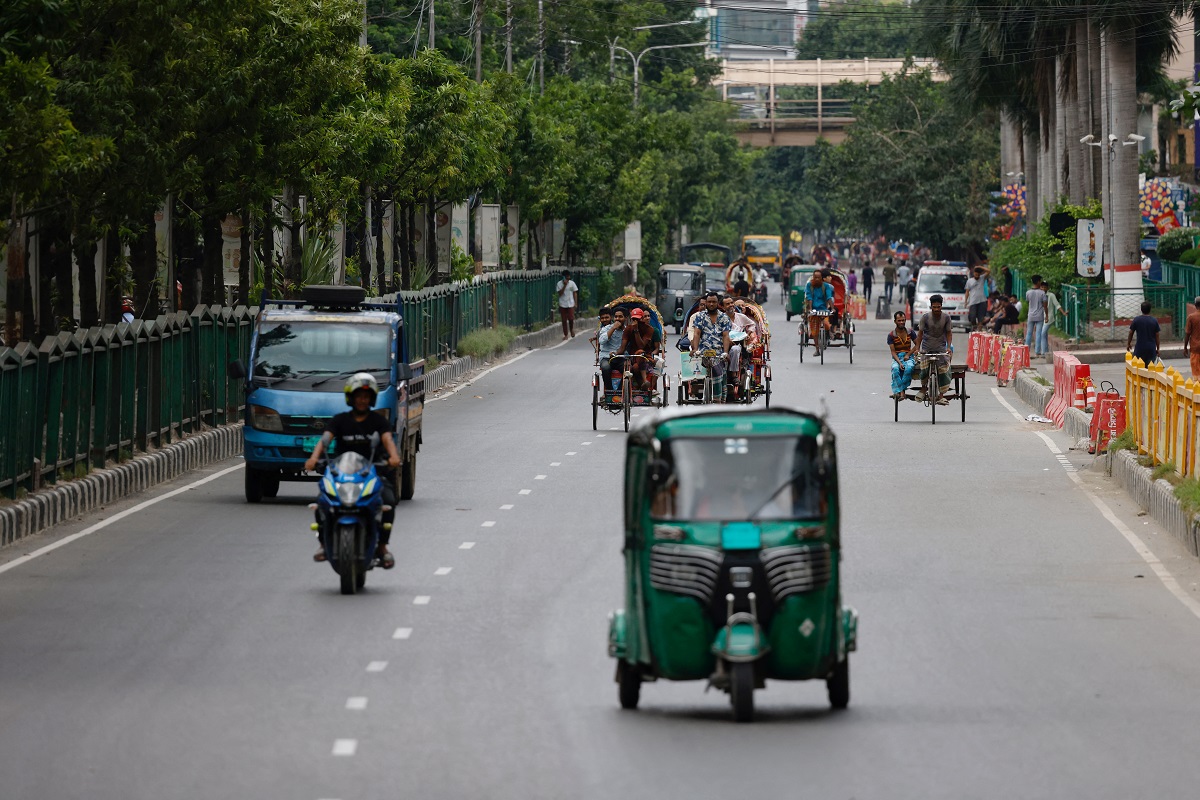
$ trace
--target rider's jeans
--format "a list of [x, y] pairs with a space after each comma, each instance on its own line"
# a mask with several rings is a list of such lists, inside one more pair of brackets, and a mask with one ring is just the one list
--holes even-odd
[[1037, 352], [1044, 355], [1049, 355], [1049, 344], [1048, 340], [1049, 334], [1049, 326], [1047, 322], [1043, 322], [1039, 331], [1037, 339], [1038, 343]]

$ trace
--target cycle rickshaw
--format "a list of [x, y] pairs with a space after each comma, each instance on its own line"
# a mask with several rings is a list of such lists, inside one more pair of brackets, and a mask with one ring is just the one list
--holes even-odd
[[[593, 377], [592, 418], [593, 430], [598, 429], [598, 417], [600, 409], [623, 417], [624, 429], [628, 432], [632, 407], [666, 407], [668, 399], [669, 379], [665, 373], [658, 376], [659, 384], [651, 377], [652, 387], [634, 387], [633, 372], [634, 360], [645, 359], [650, 362], [649, 367], [653, 369], [653, 359], [648, 356], [622, 356], [623, 369], [617, 390], [612, 388], [611, 375], [601, 375], [598, 359]], [[657, 332], [660, 343], [664, 342], [665, 333], [662, 316], [654, 304], [645, 298], [634, 295], [626, 295], [610, 302], [604, 308], [611, 313], [621, 308], [627, 315], [636, 307], [645, 310], [650, 325]]]
[[[681, 353], [681, 365], [678, 374], [677, 405], [709, 403], [727, 387], [726, 379], [714, 380], [711, 375], [712, 360], [722, 358], [721, 354], [706, 350], [693, 359], [690, 355], [687, 331], [695, 314], [702, 313], [699, 300], [685, 316], [685, 334], [677, 343], [677, 348]], [[761, 397], [765, 398], [766, 407], [770, 406], [771, 387], [770, 348], [770, 334], [765, 312], [761, 306], [751, 300], [738, 298], [743, 311], [756, 322], [759, 332], [757, 345], [744, 351], [738, 397], [735, 402], [749, 404]], [[744, 338], [731, 336], [735, 344]]]
[[[805, 347], [811, 343], [811, 336], [809, 328], [809, 315], [833, 317], [828, 332], [823, 325], [818, 327], [820, 362], [824, 363], [826, 350], [831, 347], [842, 347], [847, 349], [850, 363], [853, 364], [853, 354], [855, 326], [850, 314], [847, 301], [848, 293], [848, 282], [846, 276], [838, 270], [823, 266], [822, 271], [826, 279], [834, 288], [834, 311], [803, 313], [798, 332], [801, 338], [801, 349], [800, 360], [803, 364]], [[803, 299], [803, 287], [799, 293]]]
[[[936, 383], [937, 367], [931, 365], [927, 371], [925, 381], [915, 388], [911, 384], [901, 397], [893, 396], [894, 404], [894, 421], [899, 422], [899, 407], [903, 400], [910, 400], [925, 404], [931, 411], [931, 424], [936, 424], [936, 410], [938, 403], [929, 385]], [[965, 411], [966, 401], [970, 397], [966, 390], [966, 378], [967, 368], [965, 364], [951, 364], [949, 368], [950, 384], [941, 394], [941, 398], [951, 401], [957, 400], [960, 404], [961, 421], [965, 423], [966, 415]], [[918, 364], [933, 357], [950, 357], [949, 353], [935, 353], [917, 354]]]

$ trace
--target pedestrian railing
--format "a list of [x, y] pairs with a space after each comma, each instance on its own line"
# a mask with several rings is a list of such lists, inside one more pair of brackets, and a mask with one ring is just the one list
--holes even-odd
[[1200, 445], [1196, 435], [1200, 427], [1200, 384], [1184, 376], [1173, 367], [1165, 367], [1160, 361], [1147, 365], [1130, 354], [1126, 358], [1126, 399], [1127, 429], [1132, 430], [1140, 454], [1147, 456], [1156, 464], [1172, 463], [1181, 476], [1200, 477]]
[[1200, 294], [1200, 267], [1192, 265], [1163, 260], [1161, 264], [1162, 283], [1183, 286], [1185, 301], [1189, 302]]
[[1062, 304], [1067, 316], [1064, 329], [1069, 338], [1079, 341], [1111, 341], [1124, 343], [1128, 337], [1130, 320], [1141, 314], [1140, 306], [1144, 299], [1152, 304], [1151, 314], [1157, 318], [1162, 328], [1161, 340], [1181, 339], [1185, 317], [1185, 286], [1146, 282], [1141, 288], [1117, 289], [1102, 285], [1081, 285], [1063, 284], [1062, 289]]
[[[245, 406], [241, 381], [226, 377], [229, 362], [247, 358], [257, 307], [198, 306], [194, 311], [165, 314], [153, 319], [60, 333], [36, 345], [26, 343], [0, 348], [0, 497], [15, 498], [46, 483], [54, 483], [162, 446], [201, 429], [239, 421]], [[559, 274], [497, 273], [464, 282], [390, 296], [384, 302], [397, 302], [405, 318], [408, 350], [412, 360], [453, 354], [462, 336], [481, 328], [505, 325], [526, 329], [551, 321], [557, 306], [554, 290]], [[574, 272], [583, 308], [596, 307], [617, 278], [593, 269]]]

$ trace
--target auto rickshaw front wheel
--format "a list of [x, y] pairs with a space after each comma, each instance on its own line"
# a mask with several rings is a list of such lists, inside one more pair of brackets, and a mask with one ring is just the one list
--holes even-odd
[[617, 664], [617, 680], [619, 688], [619, 699], [622, 709], [633, 710], [637, 708], [640, 697], [640, 689], [642, 681], [641, 675], [637, 668], [632, 666], [622, 658]]
[[730, 672], [730, 696], [733, 713], [733, 717], [736, 722], [752, 722], [754, 715], [754, 706], [753, 695], [755, 683], [754, 668], [751, 662], [732, 664]]
[[849, 656], [838, 663], [835, 667], [830, 677], [826, 679], [829, 700], [832, 707], [839, 710], [847, 708], [850, 698]]

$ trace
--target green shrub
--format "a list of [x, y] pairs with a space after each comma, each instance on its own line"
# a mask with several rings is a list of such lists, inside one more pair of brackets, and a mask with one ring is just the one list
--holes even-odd
[[1174, 489], [1174, 495], [1180, 502], [1182, 508], [1187, 514], [1194, 516], [1200, 512], [1200, 479], [1189, 477], [1183, 479], [1177, 483]]
[[1155, 467], [1152, 471], [1151, 475], [1151, 479], [1156, 481], [1164, 478], [1170, 480], [1172, 476], [1176, 476], [1176, 467], [1173, 462], [1169, 461]]
[[519, 332], [516, 328], [505, 326], [477, 330], [460, 338], [457, 351], [460, 356], [471, 356], [477, 358], [489, 358], [503, 354], [509, 349]]
[[1127, 428], [1122, 433], [1110, 441], [1108, 447], [1109, 452], [1124, 450], [1136, 452], [1137, 448], [1136, 440], [1132, 428]]
[[1200, 248], [1190, 248], [1184, 251], [1179, 257], [1178, 262], [1193, 265], [1197, 264], [1197, 259], [1200, 259]]
[[1157, 253], [1161, 259], [1173, 261], [1180, 261], [1182, 254], [1192, 248], [1192, 236], [1200, 236], [1200, 228], [1176, 228], [1162, 235], [1159, 239], [1157, 245]]

